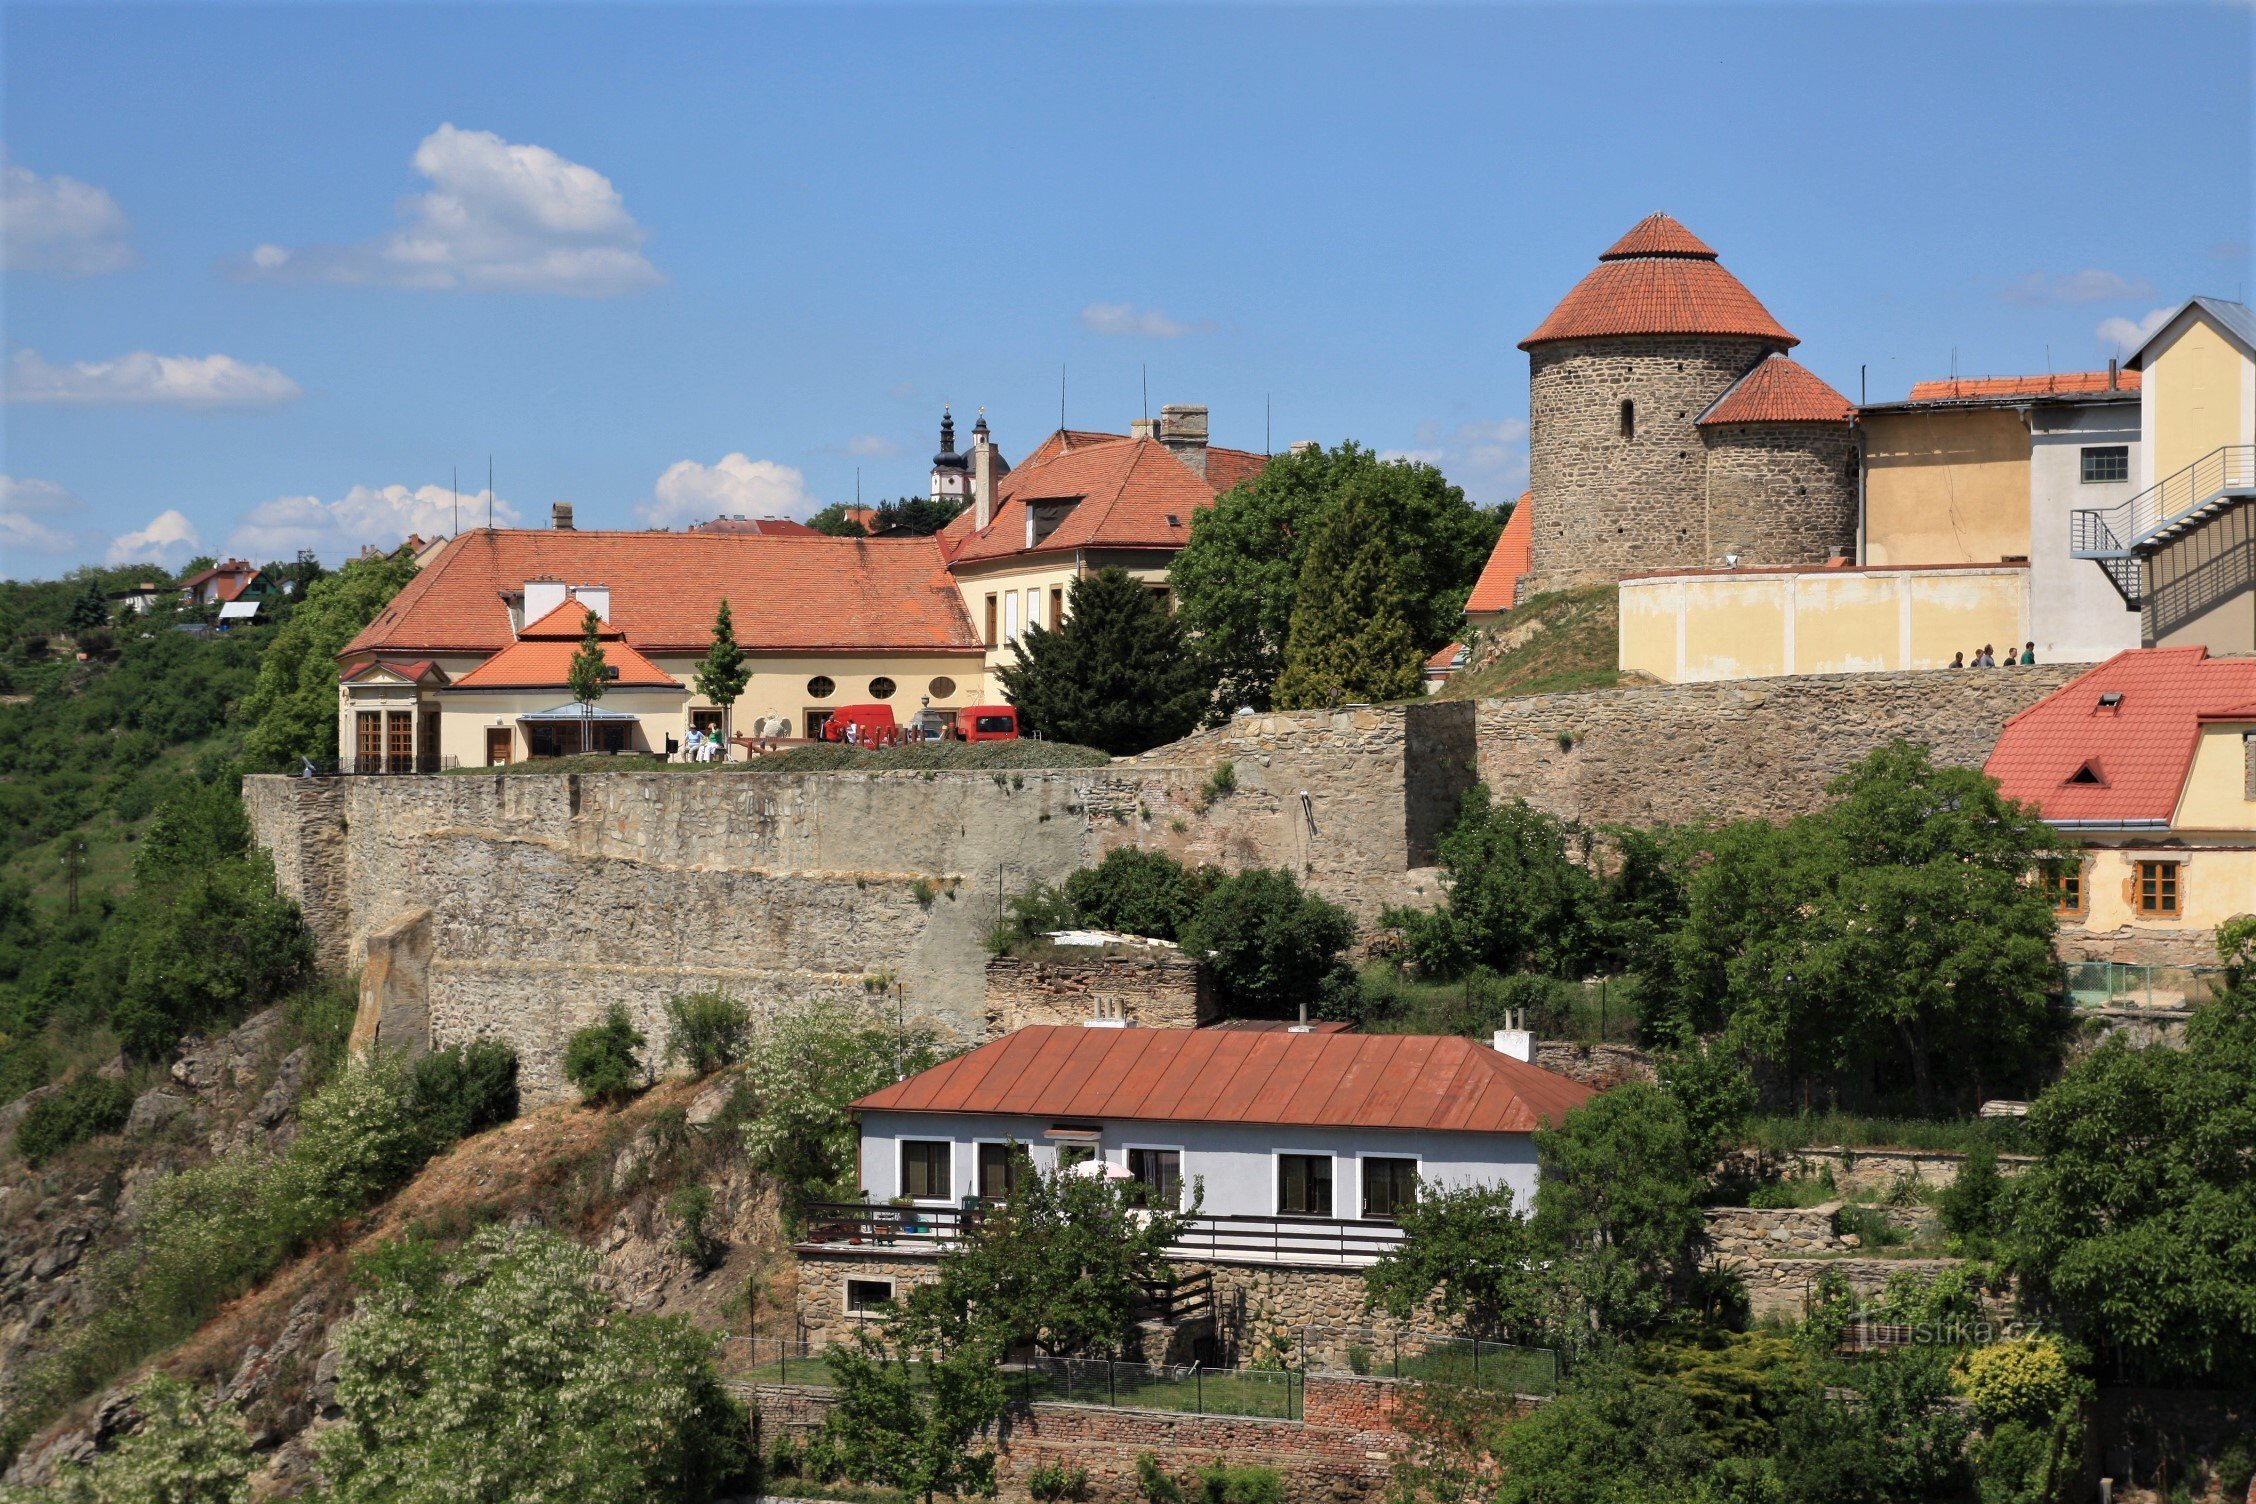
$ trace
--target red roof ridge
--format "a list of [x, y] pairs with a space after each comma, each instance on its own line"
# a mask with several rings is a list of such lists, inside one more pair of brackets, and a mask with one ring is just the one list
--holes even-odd
[[1762, 423], [1849, 423], [1856, 411], [1843, 395], [1791, 357], [1778, 352], [1761, 360], [1729, 388], [1696, 420], [1696, 426]]
[[2141, 371], [2122, 369], [2114, 373], [2114, 384], [2111, 388], [2107, 371], [2082, 371], [2023, 376], [1950, 377], [1914, 382], [1906, 402], [1935, 402], [2018, 396], [2037, 396], [2067, 394], [2135, 394], [2141, 390]]
[[624, 640], [624, 633], [575, 596], [568, 594], [564, 601], [535, 621], [526, 623], [516, 634], [519, 640], [561, 638], [577, 641], [586, 636], [585, 621], [590, 614], [596, 617], [598, 638], [604, 640]]

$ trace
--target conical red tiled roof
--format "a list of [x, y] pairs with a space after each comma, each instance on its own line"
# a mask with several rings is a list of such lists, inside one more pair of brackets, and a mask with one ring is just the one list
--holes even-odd
[[1670, 256], [1693, 257], [1712, 261], [1718, 259], [1715, 251], [1668, 214], [1656, 212], [1642, 220], [1601, 255], [1602, 262], [1645, 256]]
[[1598, 265], [1575, 286], [1535, 331], [1519, 343], [1524, 350], [1546, 342], [1595, 337], [1654, 335], [1709, 335], [1759, 338], [1785, 349], [1799, 343], [1739, 280], [1719, 265], [1715, 252], [1673, 219], [1658, 213], [1640, 222], [1603, 255]]
[[1698, 426], [1752, 423], [1848, 423], [1854, 410], [1843, 395], [1790, 357], [1777, 354], [1758, 363], [1697, 419]]

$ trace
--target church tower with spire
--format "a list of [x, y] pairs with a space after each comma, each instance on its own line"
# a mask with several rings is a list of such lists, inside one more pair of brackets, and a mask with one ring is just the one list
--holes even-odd
[[[959, 504], [968, 502], [970, 495], [970, 455], [956, 451], [952, 411], [945, 406], [940, 426], [939, 447], [932, 464], [930, 499], [935, 502], [947, 501]], [[984, 417], [980, 421], [984, 429]]]

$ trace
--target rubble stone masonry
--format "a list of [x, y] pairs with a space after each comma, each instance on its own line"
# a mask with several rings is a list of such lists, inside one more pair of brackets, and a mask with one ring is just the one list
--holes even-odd
[[1735, 554], [1741, 567], [1819, 564], [1837, 551], [1851, 555], [1856, 541], [1857, 495], [1854, 440], [1848, 424], [1732, 424], [1707, 430], [1706, 563], [1713, 568]]
[[1103, 952], [1065, 948], [1052, 955], [994, 957], [986, 966], [986, 1022], [988, 1034], [996, 1036], [1036, 1024], [1080, 1024], [1097, 1017], [1115, 1018], [1140, 1027], [1194, 1027], [1213, 1021], [1215, 1012], [1210, 969], [1172, 949], [1107, 948]]

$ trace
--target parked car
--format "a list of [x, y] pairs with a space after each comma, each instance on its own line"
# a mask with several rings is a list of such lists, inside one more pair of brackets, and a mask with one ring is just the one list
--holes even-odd
[[959, 713], [957, 724], [963, 740], [972, 742], [1018, 739], [1021, 733], [1015, 707], [1007, 705], [981, 705], [970, 707]]
[[822, 738], [828, 741], [839, 742], [847, 741], [847, 728], [851, 725], [859, 728], [855, 740], [863, 745], [877, 745], [899, 740], [898, 728], [892, 708], [882, 703], [841, 705], [822, 727]]

